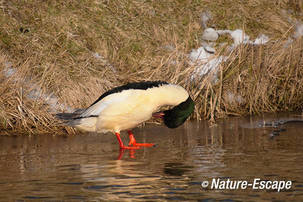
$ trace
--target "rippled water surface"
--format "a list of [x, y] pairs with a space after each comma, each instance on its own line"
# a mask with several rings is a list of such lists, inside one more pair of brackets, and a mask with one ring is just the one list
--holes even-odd
[[[0, 136], [0, 201], [6, 201], [18, 200], [31, 201], [36, 199], [46, 201], [63, 200], [67, 201], [130, 200], [148, 200], [152, 201], [173, 200], [190, 200], [205, 199], [210, 201], [214, 199], [234, 201], [243, 200], [247, 201], [286, 200], [303, 201], [303, 123], [297, 122], [291, 122], [276, 128], [265, 128], [259, 127], [259, 123], [272, 120], [277, 120], [286, 117], [269, 116], [265, 117], [232, 118], [227, 120], [219, 121], [216, 126], [210, 127], [207, 122], [188, 122], [179, 128], [172, 130], [163, 126], [153, 125], [148, 125], [133, 131], [138, 142], [148, 142], [157, 143], [156, 147], [137, 150], [120, 152], [116, 138], [111, 134], [92, 134], [68, 136], [52, 136], [48, 135], [30, 136]], [[250, 187], [244, 190], [216, 190], [209, 188], [202, 188], [201, 183], [205, 181], [211, 182], [212, 178], [224, 180], [245, 180], [250, 183], [256, 178], [263, 180], [280, 180], [292, 181], [291, 189], [278, 192], [274, 190], [254, 190]], [[122, 134], [124, 142], [128, 142], [127, 134]]]

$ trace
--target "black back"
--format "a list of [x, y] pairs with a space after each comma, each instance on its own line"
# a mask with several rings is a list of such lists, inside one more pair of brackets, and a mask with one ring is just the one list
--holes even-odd
[[130, 83], [117, 87], [114, 88], [106, 92], [99, 97], [94, 103], [89, 106], [91, 106], [95, 104], [101, 100], [105, 97], [111, 94], [117, 93], [122, 91], [124, 90], [135, 89], [146, 90], [146, 89], [160, 86], [164, 84], [168, 84], [167, 82], [163, 81], [145, 81], [143, 82], [138, 82]]

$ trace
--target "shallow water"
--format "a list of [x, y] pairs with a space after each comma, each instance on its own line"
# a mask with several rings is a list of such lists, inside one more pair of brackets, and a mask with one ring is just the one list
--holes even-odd
[[[175, 200], [193, 200], [204, 199], [208, 201], [215, 199], [233, 201], [243, 200], [247, 201], [286, 200], [303, 201], [303, 123], [298, 122], [288, 123], [277, 128], [261, 128], [259, 123], [266, 121], [286, 119], [292, 115], [237, 118], [219, 121], [217, 125], [210, 127], [207, 122], [188, 122], [183, 126], [173, 130], [157, 125], [148, 125], [133, 131], [138, 142], [148, 142], [157, 143], [156, 147], [130, 151], [119, 152], [118, 144], [114, 135], [108, 134], [92, 134], [68, 136], [52, 136], [48, 135], [30, 136], [0, 136], [0, 201], [24, 200], [31, 201], [35, 199], [47, 201], [62, 200], [70, 201], [127, 200], [148, 200], [152, 201]], [[245, 180], [251, 183], [256, 178], [263, 180], [292, 181], [291, 189], [275, 190], [253, 190], [251, 186], [246, 189], [222, 190], [201, 187], [201, 183], [206, 180], [210, 182], [213, 178], [225, 181], [229, 180]], [[123, 138], [125, 143], [129, 140], [124, 133]]]

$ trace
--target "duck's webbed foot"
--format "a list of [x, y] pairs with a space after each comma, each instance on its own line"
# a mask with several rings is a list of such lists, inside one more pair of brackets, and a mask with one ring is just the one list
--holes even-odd
[[137, 143], [132, 132], [132, 131], [129, 130], [128, 132], [130, 141], [129, 142], [129, 146], [133, 145], [135, 147], [151, 147], [155, 145], [152, 143]]

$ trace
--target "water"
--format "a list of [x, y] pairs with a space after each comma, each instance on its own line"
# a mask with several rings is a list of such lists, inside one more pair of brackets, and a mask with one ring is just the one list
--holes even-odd
[[[166, 200], [181, 200], [185, 201], [198, 200], [213, 201], [213, 199], [231, 201], [254, 201], [303, 200], [303, 123], [298, 122], [288, 123], [277, 128], [263, 128], [258, 124], [266, 120], [279, 120], [274, 116], [262, 117], [234, 118], [219, 121], [217, 125], [210, 127], [207, 122], [188, 122], [183, 126], [173, 130], [160, 126], [151, 124], [133, 131], [138, 142], [150, 142], [158, 144], [153, 148], [146, 148], [134, 151], [119, 152], [118, 144], [114, 134], [92, 134], [68, 136], [52, 136], [48, 135], [26, 136], [0, 136], [0, 201], [10, 201], [17, 200], [31, 201], [36, 199], [46, 201], [64, 200], [69, 201], [87, 201], [112, 200], [116, 201], [137, 200], [161, 201]], [[229, 180], [245, 180], [251, 184], [256, 177], [262, 180], [292, 181], [291, 189], [284, 189], [279, 192], [275, 190], [254, 190], [250, 187], [244, 190], [221, 190], [201, 187], [201, 183], [205, 181], [211, 182], [213, 178], [225, 181]], [[128, 139], [125, 133], [122, 138], [126, 144]], [[288, 117], [279, 117], [283, 119]]]

